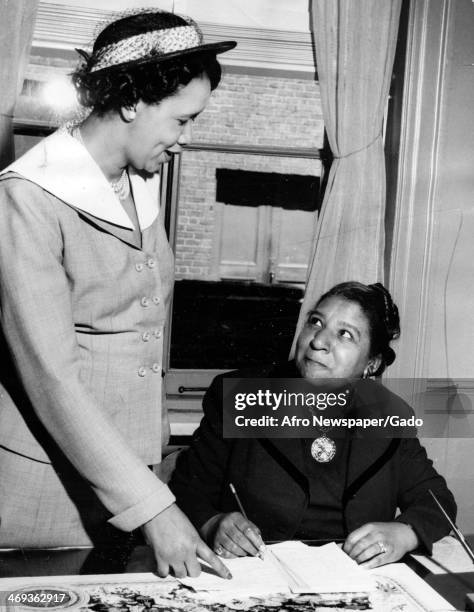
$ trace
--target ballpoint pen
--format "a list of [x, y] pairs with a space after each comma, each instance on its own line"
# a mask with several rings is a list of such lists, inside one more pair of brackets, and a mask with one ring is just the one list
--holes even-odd
[[430, 493], [448, 522], [449, 522], [454, 534], [461, 544], [473, 562], [474, 562], [474, 553], [470, 546], [465, 539], [464, 535], [462, 533], [449, 516], [444, 508], [435, 495], [431, 489], [429, 489], [429, 493]]
[[[237, 503], [242, 514], [246, 520], [249, 520], [241, 502], [241, 501], [233, 484], [229, 482], [229, 487], [236, 500]], [[263, 560], [264, 556], [265, 549], [265, 545], [263, 542], [262, 544], [259, 548], [259, 551], [257, 555], [259, 558]]]

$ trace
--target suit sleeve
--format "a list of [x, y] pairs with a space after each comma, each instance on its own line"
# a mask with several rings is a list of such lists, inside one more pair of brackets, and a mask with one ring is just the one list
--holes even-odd
[[222, 377], [218, 376], [213, 382], [204, 397], [203, 404], [204, 416], [199, 427], [194, 434], [190, 447], [179, 454], [170, 483], [171, 490], [176, 495], [177, 503], [198, 529], [209, 519], [221, 512], [220, 503], [224, 485], [226, 472], [232, 449], [232, 441], [223, 438], [221, 431], [222, 389]]
[[395, 520], [411, 525], [417, 534], [423, 548], [431, 555], [432, 549], [432, 544], [449, 533], [451, 528], [429, 492], [431, 490], [448, 513], [451, 518], [455, 520], [457, 507], [453, 496], [447, 486], [445, 479], [437, 473], [427, 455], [426, 451], [417, 438], [407, 438], [401, 440], [400, 451], [401, 457], [400, 482], [398, 503], [401, 513]]
[[81, 379], [81, 361], [75, 335], [69, 280], [62, 265], [62, 232], [51, 198], [37, 186], [27, 181], [13, 178], [0, 181], [0, 291], [1, 323], [6, 340], [22, 384], [37, 416], [64, 454], [91, 486], [112, 516], [110, 523], [122, 530], [129, 531], [144, 523], [173, 503], [174, 497], [133, 451], [108, 417], [101, 409]]

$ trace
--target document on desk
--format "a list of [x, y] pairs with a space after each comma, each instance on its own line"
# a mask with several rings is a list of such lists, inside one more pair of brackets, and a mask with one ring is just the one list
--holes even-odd
[[317, 547], [306, 546], [300, 542], [294, 543], [290, 542], [275, 545], [271, 551], [284, 568], [297, 578], [297, 585], [289, 587], [295, 593], [352, 592], [366, 592], [375, 589], [374, 580], [367, 571], [350, 558], [337, 544], [331, 543]]
[[[161, 579], [152, 573], [139, 573], [99, 575], [51, 576], [30, 576], [11, 578], [0, 578], [0, 610], [28, 609], [14, 604], [41, 597], [40, 602], [62, 602], [53, 609], [80, 610], [84, 612], [92, 612], [99, 609], [108, 610], [178, 610], [190, 612], [213, 612], [225, 610], [232, 612], [275, 612], [279, 610], [298, 610], [302, 612], [314, 612], [318, 610], [370, 610], [374, 612], [444, 612], [455, 609], [409, 568], [402, 564], [394, 564], [367, 571], [376, 583], [376, 590], [369, 592], [346, 592], [344, 587], [337, 593], [309, 593], [295, 594], [285, 589], [285, 580], [275, 579], [274, 586], [259, 584], [252, 573], [246, 572], [244, 588], [251, 592], [230, 590], [232, 581], [220, 580], [225, 585], [223, 590], [197, 591], [171, 578]], [[247, 558], [246, 568], [254, 568], [256, 563], [266, 563], [256, 559]], [[236, 563], [241, 564], [245, 559], [239, 559]], [[271, 581], [271, 574], [266, 576]]]
[[359, 566], [334, 543], [327, 544], [319, 547], [310, 547], [300, 542], [290, 541], [268, 546], [263, 560], [255, 557], [243, 557], [224, 561], [233, 575], [232, 580], [224, 580], [209, 571], [203, 571], [199, 577], [181, 579], [183, 583], [198, 591], [229, 591], [240, 594], [271, 593], [326, 593], [367, 592], [375, 589], [375, 581], [367, 571]]

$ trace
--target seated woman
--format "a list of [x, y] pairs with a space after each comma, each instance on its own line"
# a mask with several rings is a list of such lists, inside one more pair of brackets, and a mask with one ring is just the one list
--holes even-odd
[[[180, 454], [170, 484], [180, 506], [218, 554], [226, 558], [259, 553], [265, 540], [310, 539], [344, 539], [344, 550], [359, 563], [372, 567], [399, 560], [405, 554], [420, 546], [430, 554], [433, 542], [449, 533], [449, 526], [430, 494], [430, 489], [454, 519], [456, 504], [442, 477], [436, 472], [417, 438], [364, 438], [349, 430], [344, 437], [329, 441], [329, 452], [321, 453], [320, 440], [293, 439], [230, 439], [222, 437], [222, 376], [215, 378], [204, 399], [204, 417], [189, 449]], [[298, 338], [295, 360], [259, 371], [235, 372], [223, 376], [258, 378], [354, 379], [380, 375], [395, 359], [395, 354], [389, 343], [399, 335], [398, 310], [387, 290], [379, 283], [367, 286], [356, 282], [347, 282], [335, 286], [318, 300]], [[381, 390], [376, 410], [383, 415], [387, 403], [407, 407], [398, 397], [374, 381], [373, 386]], [[247, 516], [241, 514], [229, 488], [230, 482], [235, 485]]]

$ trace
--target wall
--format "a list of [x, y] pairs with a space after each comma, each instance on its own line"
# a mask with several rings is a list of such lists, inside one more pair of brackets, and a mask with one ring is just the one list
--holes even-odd
[[[391, 287], [400, 306], [403, 325], [397, 360], [390, 370], [392, 377], [441, 378], [450, 388], [451, 424], [441, 437], [426, 442], [440, 470], [448, 479], [460, 507], [459, 526], [474, 534], [474, 500], [472, 496], [474, 473], [472, 458], [474, 451], [472, 408], [474, 404], [474, 267], [474, 199], [474, 66], [474, 4], [469, 0], [416, 0], [411, 3], [403, 125], [400, 156], [400, 175], [391, 268]], [[459, 438], [464, 432], [470, 437]]]
[[319, 91], [319, 84], [311, 80], [265, 76], [254, 76], [227, 72], [218, 88], [212, 94], [211, 102], [197, 122], [193, 134], [195, 140], [215, 143], [289, 147], [303, 147], [316, 148], [322, 146], [323, 123]]

